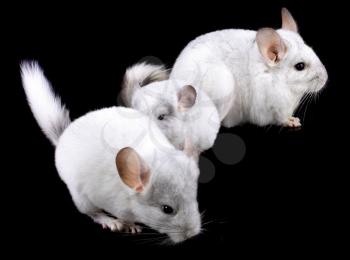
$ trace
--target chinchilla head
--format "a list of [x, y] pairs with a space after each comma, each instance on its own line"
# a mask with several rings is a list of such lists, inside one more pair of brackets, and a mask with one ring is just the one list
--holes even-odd
[[278, 30], [270, 28], [265, 28], [258, 30], [256, 37], [256, 43], [258, 51], [259, 60], [263, 66], [263, 73], [271, 75], [273, 84], [282, 91], [285, 90], [285, 95], [290, 95], [301, 98], [304, 94], [317, 92], [323, 88], [328, 78], [327, 72], [324, 66], [312, 48], [305, 43], [298, 32], [297, 24], [287, 9], [282, 8], [282, 28]]
[[219, 116], [214, 104], [204, 92], [199, 90], [194, 87], [175, 80], [166, 80], [164, 81], [154, 82], [138, 89], [135, 93], [132, 100], [132, 107], [149, 115], [155, 120], [158, 126], [174, 146], [181, 151], [184, 147], [186, 137], [190, 140], [197, 154], [212, 147], [220, 126], [220, 121]]
[[163, 234], [167, 234], [171, 242], [176, 243], [183, 241], [200, 233], [201, 227], [201, 219], [198, 207], [197, 198], [197, 183], [199, 172], [198, 166], [193, 158], [193, 149], [186, 148], [187, 154], [181, 151], [177, 151], [171, 156], [167, 156], [155, 164], [151, 162], [146, 162], [133, 148], [127, 147], [119, 151], [116, 159], [116, 163], [119, 175], [122, 180], [131, 194], [130, 199], [130, 210], [135, 217], [136, 222], [142, 223]]

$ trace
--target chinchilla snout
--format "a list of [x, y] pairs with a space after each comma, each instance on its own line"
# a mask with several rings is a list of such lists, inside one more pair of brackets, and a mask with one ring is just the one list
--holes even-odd
[[326, 84], [328, 80], [328, 74], [326, 69], [324, 65], [322, 65], [319, 75], [320, 79], [320, 89], [322, 89]]
[[193, 237], [199, 234], [201, 229], [200, 226], [201, 225], [198, 225], [194, 226], [192, 228], [192, 226], [188, 228], [185, 232], [186, 239]]
[[173, 243], [179, 243], [196, 236], [200, 234], [201, 230], [201, 219], [200, 215], [198, 211], [195, 211], [191, 212], [187, 212], [187, 219], [185, 220], [180, 224], [182, 226], [176, 232], [172, 232], [168, 234], [170, 238]]
[[185, 239], [187, 239], [195, 236], [199, 234], [201, 230], [201, 219], [200, 215], [198, 211], [194, 212], [196, 213], [192, 213], [191, 218], [186, 224], [184, 228], [184, 232], [183, 232]]
[[184, 241], [188, 239], [196, 236], [199, 235], [201, 229], [199, 224], [195, 226], [194, 227], [192, 226], [187, 228], [181, 232], [177, 233], [169, 234], [169, 236], [173, 243], [179, 243]]
[[313, 78], [314, 84], [314, 92], [318, 92], [319, 91], [323, 88], [324, 88], [328, 80], [328, 74], [326, 69], [324, 65], [322, 64], [321, 63], [315, 77]]

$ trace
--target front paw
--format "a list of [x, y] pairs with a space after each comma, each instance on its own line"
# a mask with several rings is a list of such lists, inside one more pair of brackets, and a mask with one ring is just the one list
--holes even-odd
[[289, 117], [287, 121], [283, 124], [284, 127], [293, 128], [300, 128], [301, 126], [300, 119], [296, 117]]
[[124, 227], [124, 223], [121, 221], [117, 219], [109, 218], [107, 218], [100, 222], [101, 226], [102, 224], [103, 229], [108, 229], [114, 232], [120, 232], [122, 231]]
[[101, 225], [105, 229], [109, 229], [114, 232], [123, 232], [135, 234], [140, 233], [142, 232], [142, 228], [139, 226], [132, 223], [126, 223], [118, 219], [114, 219], [116, 220], [107, 221]]
[[129, 223], [124, 223], [124, 228], [125, 232], [128, 232], [134, 234], [141, 233], [142, 231], [142, 230], [141, 226], [135, 225], [137, 224]]

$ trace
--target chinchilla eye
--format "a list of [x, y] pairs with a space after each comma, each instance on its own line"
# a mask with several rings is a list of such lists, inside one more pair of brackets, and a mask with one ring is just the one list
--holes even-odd
[[172, 214], [174, 212], [173, 208], [167, 205], [162, 205], [162, 211], [166, 214]]
[[305, 63], [304, 62], [300, 62], [298, 63], [294, 66], [296, 70], [300, 71], [304, 70], [305, 66]]
[[162, 120], [166, 117], [164, 116], [166, 115], [162, 114], [158, 116], [158, 120]]

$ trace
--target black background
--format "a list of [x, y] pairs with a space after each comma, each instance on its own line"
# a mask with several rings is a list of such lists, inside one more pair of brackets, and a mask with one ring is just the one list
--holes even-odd
[[[337, 204], [343, 192], [338, 186], [346, 169], [341, 168], [346, 152], [340, 152], [345, 147], [346, 115], [346, 81], [341, 80], [347, 45], [345, 25], [344, 4], [303, 1], [269, 1], [238, 3], [234, 1], [193, 4], [176, 2], [115, 4], [87, 4], [74, 6], [70, 4], [20, 5], [3, 9], [2, 21], [4, 52], [2, 63], [6, 68], [2, 79], [7, 79], [3, 99], [3, 128], [10, 134], [3, 136], [5, 142], [10, 142], [4, 158], [11, 168], [2, 173], [3, 215], [7, 220], [2, 222], [4, 229], [9, 230], [6, 241], [17, 246], [13, 253], [23, 252], [28, 255], [44, 253], [46, 249], [52, 249], [51, 254], [74, 248], [76, 252], [91, 252], [108, 253], [116, 258], [121, 251], [133, 255], [151, 249], [154, 254], [171, 250], [193, 249], [197, 254], [209, 251], [219, 254], [228, 249], [233, 256], [241, 252], [247, 255], [254, 253], [261, 254], [299, 255], [305, 250], [310, 254], [332, 252], [331, 243], [337, 237], [333, 232], [337, 230]], [[329, 72], [329, 83], [316, 102], [311, 102], [304, 117], [305, 106], [299, 112], [304, 127], [299, 131], [289, 131], [278, 127], [260, 128], [249, 125], [227, 129], [221, 129], [221, 133], [233, 133], [239, 135], [246, 144], [246, 155], [240, 163], [232, 166], [224, 165], [208, 150], [204, 155], [216, 165], [216, 176], [211, 182], [199, 185], [199, 202], [201, 210], [206, 210], [205, 221], [214, 221], [206, 226], [207, 231], [198, 237], [176, 246], [166, 247], [145, 241], [148, 235], [130, 236], [108, 232], [77, 211], [64, 184], [59, 178], [54, 166], [54, 149], [40, 131], [27, 105], [20, 81], [19, 64], [22, 59], [33, 59], [38, 60], [55, 89], [71, 112], [72, 118], [76, 118], [91, 110], [115, 105], [121, 81], [125, 68], [148, 56], [156, 57], [170, 67], [183, 47], [196, 36], [215, 30], [229, 28], [257, 29], [268, 26], [277, 28], [281, 25], [280, 10], [282, 6], [288, 7], [299, 25], [301, 34], [306, 42], [313, 47]], [[338, 247], [346, 243], [339, 240]]]

